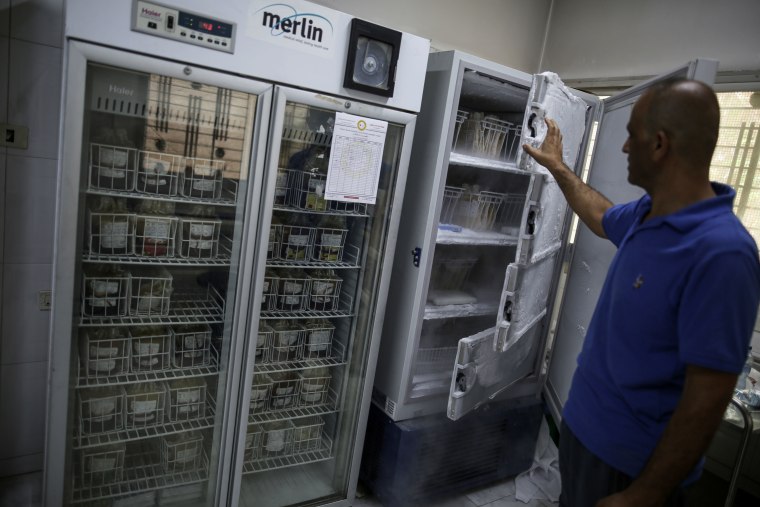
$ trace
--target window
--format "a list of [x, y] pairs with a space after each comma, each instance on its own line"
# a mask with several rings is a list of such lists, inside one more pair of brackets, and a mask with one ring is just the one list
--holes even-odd
[[721, 118], [719, 139], [712, 161], [710, 176], [712, 180], [727, 183], [735, 189], [737, 194], [734, 204], [734, 211], [752, 235], [757, 243], [760, 244], [760, 167], [759, 163], [760, 153], [760, 144], [758, 140], [760, 133], [760, 92], [743, 91], [717, 93], [721, 109]]

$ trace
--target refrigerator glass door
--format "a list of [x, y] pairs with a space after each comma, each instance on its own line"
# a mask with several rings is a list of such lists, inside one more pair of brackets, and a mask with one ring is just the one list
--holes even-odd
[[568, 219], [568, 208], [557, 183], [547, 170], [537, 164], [522, 151], [522, 144], [539, 145], [546, 133], [545, 117], [555, 119], [563, 133], [563, 158], [572, 167], [576, 167], [585, 139], [588, 106], [585, 101], [577, 97], [554, 75], [541, 74], [534, 77], [522, 124], [521, 134], [517, 148], [517, 163], [520, 170], [532, 175], [521, 211], [516, 256], [509, 262], [497, 309], [497, 327], [460, 340], [453, 374], [450, 378], [449, 418], [457, 419], [491, 399], [521, 379], [535, 375], [540, 368], [549, 321], [549, 311]]
[[[567, 399], [578, 356], [610, 263], [615, 252], [614, 246], [608, 241], [597, 237], [585, 225], [580, 224], [577, 232], [575, 245], [557, 324], [556, 337], [546, 385], [546, 396], [556, 421], [560, 421], [562, 408]], [[638, 199], [643, 195], [643, 190], [627, 183], [627, 159], [621, 149], [627, 137], [626, 127], [633, 104], [654, 83], [673, 78], [694, 78], [710, 84], [714, 82], [718, 62], [706, 60], [697, 60], [604, 100], [588, 179], [588, 183], [615, 203], [623, 203]]]
[[[248, 376], [238, 439], [240, 476], [235, 478], [232, 493], [241, 506], [273, 507], [314, 502], [324, 503], [352, 498], [355, 486], [377, 343], [372, 344], [381, 324], [398, 216], [395, 191], [405, 180], [404, 149], [413, 134], [414, 115], [278, 87], [268, 165], [266, 199], [260, 214], [262, 220], [258, 264], [260, 279], [254, 304], [261, 315], [251, 329]], [[341, 179], [352, 195], [344, 200], [333, 200], [327, 195]], [[355, 195], [370, 195], [373, 202], [357, 202]]]
[[240, 274], [251, 271], [244, 263], [251, 189], [252, 147], [259, 136], [260, 116], [272, 93], [267, 85], [81, 44], [70, 44], [57, 258], [54, 322], [53, 387], [50, 417], [51, 442], [47, 466], [47, 498], [50, 504], [160, 504], [205, 505], [215, 497], [216, 479], [225, 460], [225, 419], [235, 367], [239, 313], [246, 294]]

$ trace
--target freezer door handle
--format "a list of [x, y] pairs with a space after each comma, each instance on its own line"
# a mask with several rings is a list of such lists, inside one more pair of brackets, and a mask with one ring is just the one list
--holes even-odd
[[477, 376], [477, 371], [475, 363], [467, 363], [465, 364], [456, 364], [456, 370], [455, 385], [452, 391], [452, 396], [457, 397], [461, 397], [467, 394], [475, 384]]
[[413, 260], [413, 265], [419, 269], [421, 257], [421, 248], [419, 247], [415, 247], [411, 252]]
[[530, 129], [530, 138], [535, 138], [536, 136], [536, 129], [534, 125], [534, 122], [536, 118], [536, 113], [531, 113], [528, 120], [527, 124], [529, 129]]

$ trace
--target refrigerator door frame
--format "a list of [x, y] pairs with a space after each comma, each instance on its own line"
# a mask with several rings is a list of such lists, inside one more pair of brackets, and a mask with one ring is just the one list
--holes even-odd
[[[583, 224], [579, 222], [575, 242], [565, 259], [567, 275], [556, 318], [554, 342], [542, 391], [552, 417], [559, 427], [562, 410], [575, 368], [576, 358], [579, 353], [609, 265], [616, 251], [610, 242], [597, 237]], [[714, 83], [718, 65], [718, 61], [706, 59], [696, 59], [603, 100], [597, 116], [598, 125], [595, 144], [586, 182], [615, 202], [625, 202], [637, 199], [643, 195], [643, 190], [630, 184], [620, 185], [620, 175], [627, 177], [627, 166], [618, 162], [609, 163], [607, 153], [599, 150], [600, 136], [609, 132], [605, 127], [605, 120], [609, 120], [609, 114], [622, 109], [630, 110], [638, 98], [653, 84], [672, 78], [683, 77], [700, 80], [710, 85]], [[579, 317], [567, 315], [574, 298], [583, 302], [578, 309], [584, 313]], [[571, 342], [568, 336], [561, 337], [564, 326], [567, 336], [573, 328], [580, 336], [580, 341]], [[622, 142], [617, 146], [609, 146], [610, 150], [621, 158]], [[602, 171], [610, 172], [609, 167], [617, 168], [611, 178]], [[573, 287], [579, 283], [583, 289], [573, 293]], [[566, 388], [563, 395], [558, 390], [558, 384]], [[592, 272], [596, 280], [585, 280]], [[592, 257], [587, 256], [586, 252], [596, 252]], [[623, 134], [623, 142], [628, 134]]]
[[393, 188], [393, 201], [386, 218], [387, 238], [385, 249], [380, 261], [380, 276], [377, 287], [378, 305], [374, 310], [374, 316], [369, 343], [366, 374], [360, 397], [355, 439], [351, 456], [352, 463], [348, 478], [347, 498], [323, 505], [348, 507], [355, 497], [371, 394], [374, 379], [391, 273], [395, 252], [395, 240], [398, 233], [411, 149], [417, 118], [416, 114], [320, 93], [278, 85], [274, 89], [266, 156], [264, 185], [258, 207], [259, 227], [259, 243], [254, 255], [254, 282], [251, 287], [252, 293], [247, 333], [249, 337], [243, 354], [248, 365], [242, 376], [238, 400], [239, 412], [235, 431], [237, 452], [233, 451], [234, 466], [226, 495], [220, 497], [233, 506], [239, 505], [243, 474], [243, 457], [247, 426], [248, 408], [250, 401], [250, 388], [255, 368], [255, 347], [250, 346], [258, 330], [263, 292], [264, 276], [267, 256], [267, 235], [271, 224], [278, 165], [280, 153], [286, 103], [290, 101], [309, 106], [373, 118], [404, 125], [404, 134], [400, 149], [396, 183]]
[[[75, 280], [72, 268], [76, 265], [81, 247], [71, 240], [79, 223], [80, 185], [80, 170], [84, 154], [81, 149], [86, 106], [85, 85], [88, 63], [95, 62], [135, 71], [193, 80], [214, 86], [225, 87], [257, 96], [248, 174], [249, 182], [247, 186], [244, 203], [246, 211], [257, 207], [261, 186], [260, 178], [253, 177], [263, 171], [264, 157], [260, 157], [268, 131], [269, 105], [271, 101], [272, 85], [264, 82], [185, 64], [80, 41], [67, 40], [65, 46], [57, 175], [56, 229], [54, 247], [53, 305], [51, 319], [50, 367], [48, 381], [45, 456], [43, 476], [43, 498], [46, 505], [57, 505], [63, 500], [65, 464], [70, 428], [60, 422], [68, 419], [70, 381], [74, 379], [70, 371], [73, 330], [76, 326], [73, 297]], [[230, 332], [231, 346], [240, 345], [245, 336], [242, 324], [246, 321], [252, 264], [250, 250], [257, 235], [256, 220], [250, 220], [242, 226], [233, 323]], [[228, 400], [235, 400], [240, 372], [239, 354], [231, 348], [226, 376], [225, 394]], [[217, 481], [223, 480], [226, 475], [224, 455], [228, 440], [225, 419], [238, 407], [228, 402], [221, 419], [220, 452]], [[213, 487], [218, 491], [221, 482]]]

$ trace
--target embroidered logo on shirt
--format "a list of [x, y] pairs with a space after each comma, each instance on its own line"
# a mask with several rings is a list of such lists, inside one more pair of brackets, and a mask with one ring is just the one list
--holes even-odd
[[633, 287], [634, 289], [638, 289], [643, 285], [644, 281], [643, 275], [639, 274], [635, 281], [634, 280]]

